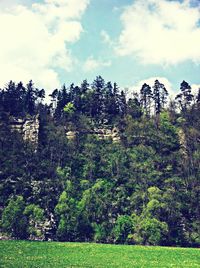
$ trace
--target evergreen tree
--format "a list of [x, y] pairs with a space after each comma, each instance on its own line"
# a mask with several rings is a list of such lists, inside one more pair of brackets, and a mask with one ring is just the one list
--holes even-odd
[[191, 87], [187, 82], [183, 80], [183, 81], [180, 86], [181, 92], [182, 93], [179, 93], [176, 97], [176, 99], [182, 111], [182, 112], [186, 112], [188, 108], [189, 108], [194, 97], [192, 93], [191, 92]]
[[151, 110], [152, 96], [153, 98], [152, 94], [152, 91], [150, 86], [145, 83], [142, 87], [140, 91], [140, 99], [141, 105], [144, 111], [144, 113], [148, 118], [150, 115]]
[[21, 239], [26, 238], [27, 233], [26, 230], [27, 224], [27, 220], [23, 213], [24, 213], [25, 205], [25, 203], [22, 196], [17, 196], [16, 198], [12, 198], [9, 202], [7, 206], [4, 210], [2, 216], [2, 223], [3, 231], [4, 231], [13, 236]]
[[154, 108], [155, 114], [160, 114], [162, 110], [165, 106], [167, 100], [168, 92], [163, 84], [161, 83], [157, 80], [156, 79], [153, 87], [153, 94], [154, 104]]
[[[139, 95], [135, 92], [127, 102], [124, 92], [120, 90], [116, 83], [106, 82], [99, 75], [91, 87], [85, 79], [80, 87], [73, 84], [67, 89], [64, 85], [61, 90], [54, 90], [51, 96], [54, 106], [43, 103], [44, 89], [35, 89], [31, 80], [26, 88], [21, 82], [17, 84], [11, 81], [5, 88], [0, 90], [0, 187], [1, 231], [17, 238], [47, 239], [48, 237], [63, 241], [91, 241], [111, 243], [133, 243], [150, 245], [200, 246], [199, 231], [200, 222], [199, 191], [200, 136], [199, 93], [192, 97], [190, 86], [185, 82], [181, 84], [181, 98], [175, 99], [181, 103], [180, 110], [176, 110], [176, 104], [174, 100], [166, 107], [167, 92], [163, 84], [156, 80], [152, 92], [150, 87], [144, 84]], [[18, 123], [39, 113], [39, 138], [36, 152], [31, 143], [23, 140], [23, 133], [14, 130], [13, 121]], [[152, 103], [154, 104], [155, 114], [151, 113]], [[18, 122], [15, 117], [21, 117]]]
[[34, 115], [35, 111], [35, 100], [37, 99], [36, 97], [36, 93], [33, 82], [32, 81], [31, 79], [27, 85], [27, 90], [25, 100], [25, 104], [26, 110], [30, 115]]
[[153, 91], [154, 107], [155, 121], [157, 129], [159, 125], [159, 116], [161, 112], [164, 108], [167, 101], [168, 92], [163, 84], [161, 83], [157, 80], [156, 79], [153, 87]]

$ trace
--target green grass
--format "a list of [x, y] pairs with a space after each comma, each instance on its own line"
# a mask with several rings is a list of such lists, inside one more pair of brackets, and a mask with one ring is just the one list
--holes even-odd
[[162, 268], [169, 267], [183, 268], [192, 267], [190, 268], [200, 267], [200, 250], [191, 248], [181, 248], [159, 247], [127, 246], [129, 245], [113, 245], [82, 243], [71, 243], [49, 242], [39, 242], [17, 241], [0, 241], [0, 267], [11, 267], [15, 268], [20, 267], [20, 268], [31, 267], [50, 267], [54, 268], [65, 267], [76, 267], [99, 268], [119, 268], [117, 267], [127, 268], [148, 267], [146, 268], [158, 267]]

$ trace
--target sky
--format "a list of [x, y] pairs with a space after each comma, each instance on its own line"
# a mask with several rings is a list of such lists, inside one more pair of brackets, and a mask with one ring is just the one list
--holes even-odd
[[122, 89], [139, 90], [144, 82], [152, 86], [156, 78], [163, 83], [172, 95], [177, 93], [180, 87], [180, 83], [185, 80], [191, 84], [195, 91], [200, 87], [200, 0], [92, 0], [0, 0], [0, 88], [4, 87], [7, 82], [11, 80], [17, 82], [22, 81], [26, 83], [32, 79], [36, 87], [46, 89], [49, 94], [56, 88], [60, 88], [65, 83], [68, 87], [71, 83], [80, 84], [85, 78], [91, 83], [99, 74], [107, 81], [117, 82]]

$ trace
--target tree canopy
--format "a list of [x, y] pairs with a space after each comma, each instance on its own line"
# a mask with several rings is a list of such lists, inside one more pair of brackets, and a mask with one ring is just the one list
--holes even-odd
[[[1, 233], [22, 239], [52, 239], [62, 241], [91, 241], [111, 243], [123, 243], [153, 245], [200, 246], [200, 168], [200, 101], [199, 92], [193, 93], [190, 84], [183, 80], [180, 86], [180, 91], [174, 99], [169, 101], [167, 88], [156, 79], [153, 88], [145, 83], [139, 92], [133, 92], [128, 99], [124, 91], [114, 82], [106, 81], [99, 75], [90, 85], [86, 79], [78, 86], [71, 84], [52, 91], [50, 104], [44, 103], [45, 89], [36, 89], [32, 80], [26, 86], [21, 82], [17, 83], [10, 81], [0, 92], [0, 214], [1, 218], [0, 227]], [[11, 124], [13, 118], [29, 118], [38, 115], [40, 124], [37, 148], [23, 139], [23, 134], [13, 130]], [[118, 139], [114, 140], [112, 135], [118, 135]]]

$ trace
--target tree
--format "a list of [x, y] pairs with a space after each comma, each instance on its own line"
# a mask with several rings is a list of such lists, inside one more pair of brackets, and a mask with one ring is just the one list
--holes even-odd
[[188, 109], [189, 108], [194, 97], [192, 93], [191, 92], [191, 87], [187, 82], [183, 80], [183, 81], [180, 86], [181, 91], [182, 92], [178, 94], [175, 99], [176, 99], [180, 107], [182, 112], [185, 113]]
[[2, 218], [2, 223], [3, 231], [4, 231], [14, 237], [21, 239], [23, 239], [27, 237], [27, 230], [26, 232], [27, 226], [27, 219], [25, 215], [24, 214], [25, 204], [24, 200], [22, 196], [17, 196], [17, 197], [10, 199], [9, 203], [8, 204], [3, 211]]
[[53, 113], [54, 113], [57, 106], [58, 96], [58, 89], [54, 89], [56, 90], [52, 90], [54, 91], [50, 94], [49, 95], [51, 98], [51, 107], [53, 111]]
[[[94, 85], [90, 86], [85, 79], [80, 87], [73, 84], [68, 88], [64, 87], [52, 93], [52, 101], [57, 103], [55, 112], [50, 105], [42, 103], [44, 90], [35, 89], [33, 83], [29, 83], [29, 89], [21, 83], [10, 82], [5, 88], [0, 90], [0, 212], [3, 216], [1, 220], [3, 231], [18, 238], [45, 239], [56, 239], [62, 241], [93, 241], [111, 243], [131, 243], [153, 245], [200, 246], [199, 231], [200, 207], [198, 206], [200, 191], [199, 181], [200, 177], [200, 137], [199, 96], [198, 92], [191, 101], [190, 87], [186, 82], [181, 85], [182, 95], [181, 104], [187, 108], [177, 110], [174, 100], [166, 107], [167, 93], [162, 84], [157, 80], [152, 90], [147, 84], [143, 86], [140, 94], [133, 94], [131, 99], [127, 103], [125, 93], [120, 90], [116, 83], [106, 82], [99, 76]], [[23, 140], [23, 121], [30, 117], [30, 113], [34, 114], [39, 113], [39, 139], [37, 151], [28, 143]], [[77, 136], [72, 139], [66, 137], [67, 131], [74, 131]], [[20, 131], [14, 131], [13, 122], [17, 122]], [[153, 104], [155, 109], [155, 115], [151, 114]], [[18, 120], [14, 119], [19, 116]]]
[[45, 90], [43, 89], [39, 90], [41, 89], [36, 89], [36, 94], [37, 100], [38, 98], [40, 102], [44, 102], [43, 101], [45, 98]]
[[153, 87], [153, 91], [154, 107], [155, 113], [156, 115], [160, 114], [160, 113], [165, 106], [167, 100], [168, 92], [165, 87], [164, 84], [161, 83], [157, 80], [156, 79]]
[[81, 83], [80, 91], [81, 89], [81, 94], [83, 94], [87, 93], [87, 92], [89, 89], [89, 84], [87, 80], [86, 79], [82, 81], [84, 82]]
[[121, 94], [119, 96], [119, 115], [123, 118], [126, 114], [127, 110], [126, 97], [124, 91], [121, 91]]
[[27, 85], [27, 90], [25, 100], [25, 104], [26, 110], [30, 115], [34, 115], [35, 111], [35, 100], [37, 99], [36, 94], [36, 92], [34, 88], [34, 85], [32, 80], [31, 79]]
[[77, 205], [76, 200], [72, 197], [70, 195], [71, 184], [68, 180], [67, 185], [68, 185], [66, 190], [69, 192], [65, 191], [64, 190], [60, 196], [58, 203], [55, 208], [55, 212], [58, 217], [59, 221], [56, 236], [57, 234], [57, 238], [61, 241], [75, 241], [76, 235], [76, 227], [77, 217], [76, 219], [77, 211], [76, 207]]
[[133, 226], [133, 222], [131, 217], [127, 215], [121, 215], [123, 216], [118, 216], [117, 220], [112, 231], [114, 237], [114, 241], [117, 243], [124, 243], [128, 242], [128, 238], [129, 234], [131, 234]]
[[44, 238], [43, 228], [44, 220], [44, 210], [39, 207], [40, 206], [33, 204], [27, 205], [23, 213], [28, 219], [28, 234], [31, 240], [38, 239], [39, 239], [43, 240]]
[[150, 116], [151, 108], [152, 96], [153, 98], [151, 87], [145, 83], [142, 87], [140, 91], [140, 99], [141, 105], [143, 109], [145, 115], [148, 117]]
[[17, 115], [18, 96], [18, 91], [16, 91], [16, 86], [14, 82], [12, 81], [10, 81], [7, 85], [5, 89], [2, 93], [2, 97], [4, 109], [5, 111], [10, 113], [12, 115]]
[[66, 84], [64, 84], [61, 90], [58, 91], [58, 94], [55, 90], [52, 94], [53, 94], [52, 97], [55, 97], [57, 94], [57, 100], [56, 107], [54, 115], [54, 118], [59, 122], [61, 122], [63, 120], [64, 110], [63, 110], [65, 106], [69, 101], [70, 103], [70, 97], [67, 91], [67, 89], [65, 85]]
[[160, 114], [162, 110], [163, 110], [165, 105], [167, 101], [168, 92], [165, 87], [164, 84], [161, 83], [157, 80], [156, 79], [153, 88], [153, 93], [154, 105], [155, 121], [157, 129], [159, 125]]
[[92, 86], [92, 87], [94, 91], [92, 99], [92, 116], [98, 123], [102, 122], [103, 118], [102, 119], [103, 105], [103, 91], [105, 86], [105, 82], [103, 78], [101, 76], [97, 76], [95, 80], [93, 81]]
[[80, 91], [80, 100], [79, 100], [81, 108], [81, 112], [86, 115], [89, 116], [91, 115], [91, 105], [90, 101], [91, 95], [91, 91], [89, 87], [90, 86], [87, 80], [83, 80], [82, 84], [81, 82]]
[[136, 233], [135, 233], [131, 236], [128, 237], [131, 238], [132, 238], [135, 243], [147, 245], [160, 245], [164, 235], [167, 233], [168, 229], [167, 224], [158, 220], [155, 218], [143, 218], [145, 219], [137, 218], [133, 217], [133, 224], [135, 227], [136, 225], [138, 229]]
[[142, 116], [142, 108], [140, 103], [139, 98], [137, 93], [133, 93], [133, 98], [131, 98], [128, 100], [127, 107], [127, 113], [133, 117], [131, 118], [138, 119]]
[[74, 103], [69, 102], [65, 105], [64, 109], [63, 109], [67, 116], [68, 115], [72, 115], [74, 113], [75, 109], [74, 105], [72, 104]]
[[158, 245], [164, 241], [168, 231], [168, 227], [167, 223], [162, 221], [159, 219], [161, 215], [161, 211], [165, 206], [162, 199], [162, 193], [160, 189], [156, 187], [152, 187], [148, 188], [148, 203], [143, 208], [141, 215], [137, 215], [134, 213], [132, 214], [133, 222], [133, 234], [128, 236], [136, 243], [141, 244], [154, 245]]

